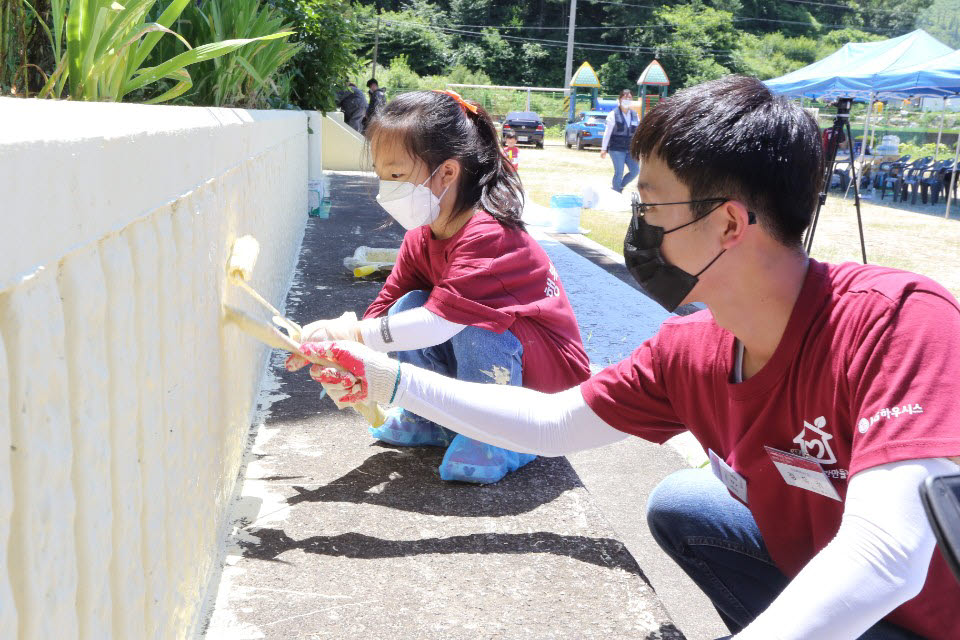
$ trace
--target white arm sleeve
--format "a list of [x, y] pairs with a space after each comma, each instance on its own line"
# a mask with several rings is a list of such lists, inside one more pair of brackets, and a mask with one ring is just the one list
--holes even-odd
[[443, 343], [462, 331], [467, 326], [448, 321], [423, 307], [418, 307], [387, 316], [362, 320], [359, 325], [363, 342], [372, 349], [381, 352], [403, 351], [421, 349]]
[[858, 473], [850, 480], [841, 525], [834, 539], [812, 559], [765, 611], [737, 636], [735, 640], [830, 638], [834, 640], [854, 640], [896, 607], [917, 595], [923, 587], [935, 545], [935, 537], [925, 515], [919, 495], [918, 487], [927, 476], [956, 472], [957, 465], [944, 458], [908, 460], [877, 466]]
[[[616, 123], [615, 116], [615, 111], [611, 111], [606, 118], [605, 130], [601, 145], [601, 151], [607, 151], [608, 145], [614, 128]], [[618, 105], [615, 109], [619, 109]]]
[[401, 366], [401, 381], [393, 403], [468, 437], [515, 451], [546, 456], [557, 456], [606, 445], [627, 438], [626, 434], [611, 427], [598, 417], [586, 403], [578, 387], [555, 394], [547, 394], [520, 387], [465, 382], [413, 367]]

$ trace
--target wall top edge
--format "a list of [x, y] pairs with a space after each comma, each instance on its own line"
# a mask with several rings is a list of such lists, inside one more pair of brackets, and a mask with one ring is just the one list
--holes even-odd
[[63, 142], [97, 138], [112, 138], [169, 133], [181, 133], [191, 130], [215, 129], [255, 123], [273, 123], [299, 119], [305, 121], [308, 112], [289, 110], [260, 110], [229, 108], [177, 106], [12, 98], [0, 98], [0, 145], [13, 145], [30, 142]]

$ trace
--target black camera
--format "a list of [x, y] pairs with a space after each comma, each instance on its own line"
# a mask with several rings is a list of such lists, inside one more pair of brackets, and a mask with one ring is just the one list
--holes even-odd
[[841, 97], [836, 100], [837, 115], [849, 114], [853, 103], [853, 97]]

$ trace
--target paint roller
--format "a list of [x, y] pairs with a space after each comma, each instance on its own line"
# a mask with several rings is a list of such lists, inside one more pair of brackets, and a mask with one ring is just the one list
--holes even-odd
[[[250, 336], [271, 347], [294, 353], [300, 354], [299, 346], [302, 339], [302, 328], [296, 323], [288, 319], [247, 282], [251, 278], [255, 264], [259, 254], [259, 242], [250, 234], [236, 240], [233, 245], [226, 269], [229, 282], [238, 286], [272, 315], [272, 324], [256, 319], [245, 312], [229, 305], [223, 304], [223, 321], [231, 323]], [[352, 405], [362, 416], [375, 427], [382, 425], [385, 420], [385, 415], [377, 403]], [[328, 365], [336, 367], [331, 361]]]

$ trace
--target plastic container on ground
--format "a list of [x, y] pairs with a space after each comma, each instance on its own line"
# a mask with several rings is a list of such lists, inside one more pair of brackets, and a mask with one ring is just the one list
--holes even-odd
[[331, 203], [328, 184], [326, 179], [321, 180], [312, 180], [308, 182], [308, 215], [312, 217], [329, 218], [329, 214]]
[[558, 233], [580, 233], [579, 227], [582, 203], [582, 199], [580, 195], [570, 194], [558, 194], [551, 197], [550, 206], [554, 219], [553, 230]]
[[893, 135], [884, 135], [880, 144], [875, 149], [875, 153], [879, 155], [899, 155], [899, 150], [900, 140], [899, 136]]
[[344, 259], [343, 263], [346, 268], [352, 271], [366, 267], [374, 267], [374, 270], [390, 270], [396, 261], [399, 248], [376, 248], [364, 246], [360, 246], [355, 250], [354, 254]]

